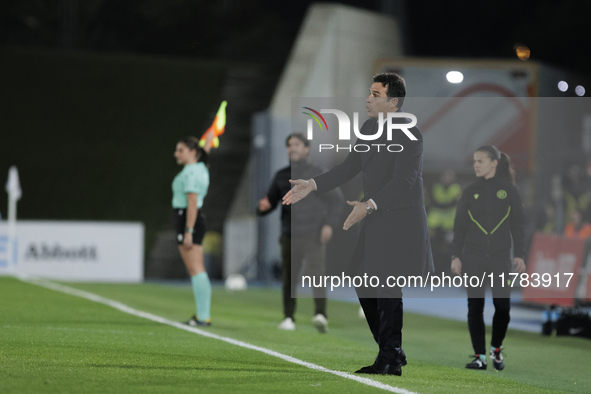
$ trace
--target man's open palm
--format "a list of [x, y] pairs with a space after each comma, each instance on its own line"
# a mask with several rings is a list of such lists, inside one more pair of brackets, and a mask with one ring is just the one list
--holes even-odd
[[289, 180], [293, 187], [283, 198], [282, 205], [287, 205], [294, 204], [303, 199], [312, 191], [314, 190], [312, 183], [302, 179], [296, 180]]

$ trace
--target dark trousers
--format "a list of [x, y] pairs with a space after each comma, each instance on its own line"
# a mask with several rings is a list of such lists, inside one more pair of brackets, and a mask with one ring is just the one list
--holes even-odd
[[[472, 343], [475, 354], [486, 354], [485, 343], [485, 325], [483, 317], [484, 303], [484, 298], [468, 298], [468, 324]], [[493, 320], [491, 346], [496, 348], [501, 346], [505, 337], [510, 319], [510, 299], [506, 298], [493, 298], [495, 309]]]
[[[325, 275], [325, 247], [316, 239], [298, 239], [283, 235], [280, 239], [282, 258], [282, 276], [283, 308], [285, 317], [294, 318], [296, 307], [296, 285], [301, 284], [301, 276], [302, 266], [305, 266], [305, 271], [307, 275], [319, 277]], [[323, 314], [326, 318], [326, 287], [312, 287], [315, 306], [315, 314]]]
[[[374, 289], [362, 288], [355, 288], [367, 322], [375, 341], [379, 347], [379, 352], [375, 363], [397, 365], [407, 360], [402, 348], [403, 306], [402, 289], [398, 287], [378, 287]], [[349, 275], [363, 275], [367, 268], [367, 264], [360, 264], [364, 258], [365, 233], [362, 228], [357, 245], [353, 253], [350, 265], [347, 270]], [[381, 278], [381, 282], [385, 283], [385, 278]], [[351, 266], [358, 263], [357, 267]], [[369, 293], [373, 297], [367, 297]]]
[[403, 302], [401, 297], [399, 298], [358, 298], [362, 307], [368, 324], [374, 338], [379, 347], [379, 352], [376, 362], [397, 365], [402, 363], [406, 358], [402, 349], [402, 331], [403, 321]]
[[[508, 264], [503, 258], [501, 260], [488, 257], [476, 256], [465, 256], [461, 259], [468, 275], [478, 275], [480, 278], [485, 271], [487, 275], [494, 271], [495, 280], [492, 290], [495, 312], [493, 317], [491, 346], [496, 348], [501, 346], [506, 335], [510, 318], [510, 286], [505, 283], [504, 288], [498, 276], [501, 272], [505, 272], [505, 280], [509, 277], [507, 270]], [[483, 315], [485, 302], [485, 286], [474, 288], [468, 287], [468, 325], [472, 344], [475, 354], [486, 354], [485, 324]], [[488, 286], [491, 282], [487, 279], [486, 283]]]

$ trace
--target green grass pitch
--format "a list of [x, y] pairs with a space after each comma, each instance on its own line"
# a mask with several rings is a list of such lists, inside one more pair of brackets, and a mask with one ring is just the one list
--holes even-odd
[[[214, 393], [346, 393], [385, 392], [380, 389], [331, 374], [310, 369], [258, 352], [121, 312], [108, 306], [6, 277], [0, 277], [0, 393], [68, 393], [72, 392], [129, 393], [201, 392]], [[403, 332], [403, 344], [409, 360], [402, 377], [388, 376], [370, 377], [385, 384], [419, 393], [522, 393], [591, 392], [591, 341], [579, 338], [549, 337], [510, 330], [505, 343], [507, 368], [503, 371], [468, 371], [463, 368], [471, 351], [466, 323], [406, 313]], [[373, 361], [377, 350], [364, 321], [357, 317], [358, 304], [329, 300], [329, 334], [319, 334], [310, 323], [313, 309], [311, 299], [299, 299], [296, 332], [285, 332], [275, 328], [282, 318], [280, 292], [272, 289], [250, 289], [245, 292], [229, 293], [219, 287], [214, 287], [212, 311], [213, 325], [208, 331], [272, 350], [337, 371], [350, 372]], [[70, 286], [121, 302], [131, 307], [175, 321], [186, 320], [193, 312], [193, 300], [190, 287], [148, 283], [140, 285], [103, 284], [66, 284]]]

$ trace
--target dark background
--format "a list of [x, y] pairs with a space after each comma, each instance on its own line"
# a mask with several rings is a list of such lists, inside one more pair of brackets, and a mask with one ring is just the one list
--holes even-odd
[[[74, 48], [105, 52], [126, 52], [223, 59], [263, 63], [279, 71], [283, 66], [308, 7], [313, 0], [219, 0], [5, 0], [0, 3], [0, 44]], [[591, 34], [591, 2], [583, 0], [513, 0], [450, 1], [414, 0], [349, 0], [334, 2], [391, 14], [398, 17], [402, 26], [407, 56], [515, 58], [514, 45], [521, 42], [531, 48], [531, 59], [587, 73], [591, 53], [589, 41]]]
[[[225, 215], [246, 166], [250, 149], [250, 125], [252, 113], [266, 109], [311, 1], [231, 0], [0, 0], [0, 182], [3, 186], [10, 165], [18, 165], [24, 195], [18, 206], [18, 219], [102, 220], [142, 221], [146, 226], [146, 259], [169, 222], [171, 181], [179, 169], [171, 156], [177, 139], [186, 134], [200, 135], [210, 124], [222, 98], [228, 99], [228, 132], [223, 136], [221, 148], [212, 155], [212, 185], [206, 201], [209, 228], [221, 232]], [[351, 0], [336, 2], [396, 16], [401, 26], [405, 56], [423, 57], [516, 59], [515, 46], [522, 43], [531, 49], [531, 60], [587, 74], [591, 57], [591, 1], [566, 0], [562, 1], [538, 0], [504, 1]], [[6, 218], [7, 195], [0, 192], [0, 213]]]

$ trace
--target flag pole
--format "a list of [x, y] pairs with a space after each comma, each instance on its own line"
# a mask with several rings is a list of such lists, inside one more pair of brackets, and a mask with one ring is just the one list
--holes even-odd
[[17, 206], [17, 202], [20, 198], [22, 194], [19, 181], [18, 171], [16, 166], [11, 166], [9, 170], [8, 180], [6, 186], [6, 190], [8, 193], [8, 225], [7, 260], [8, 270], [10, 271], [14, 270], [17, 262], [17, 256], [16, 258], [17, 251], [15, 247], [16, 241], [16, 228]]

